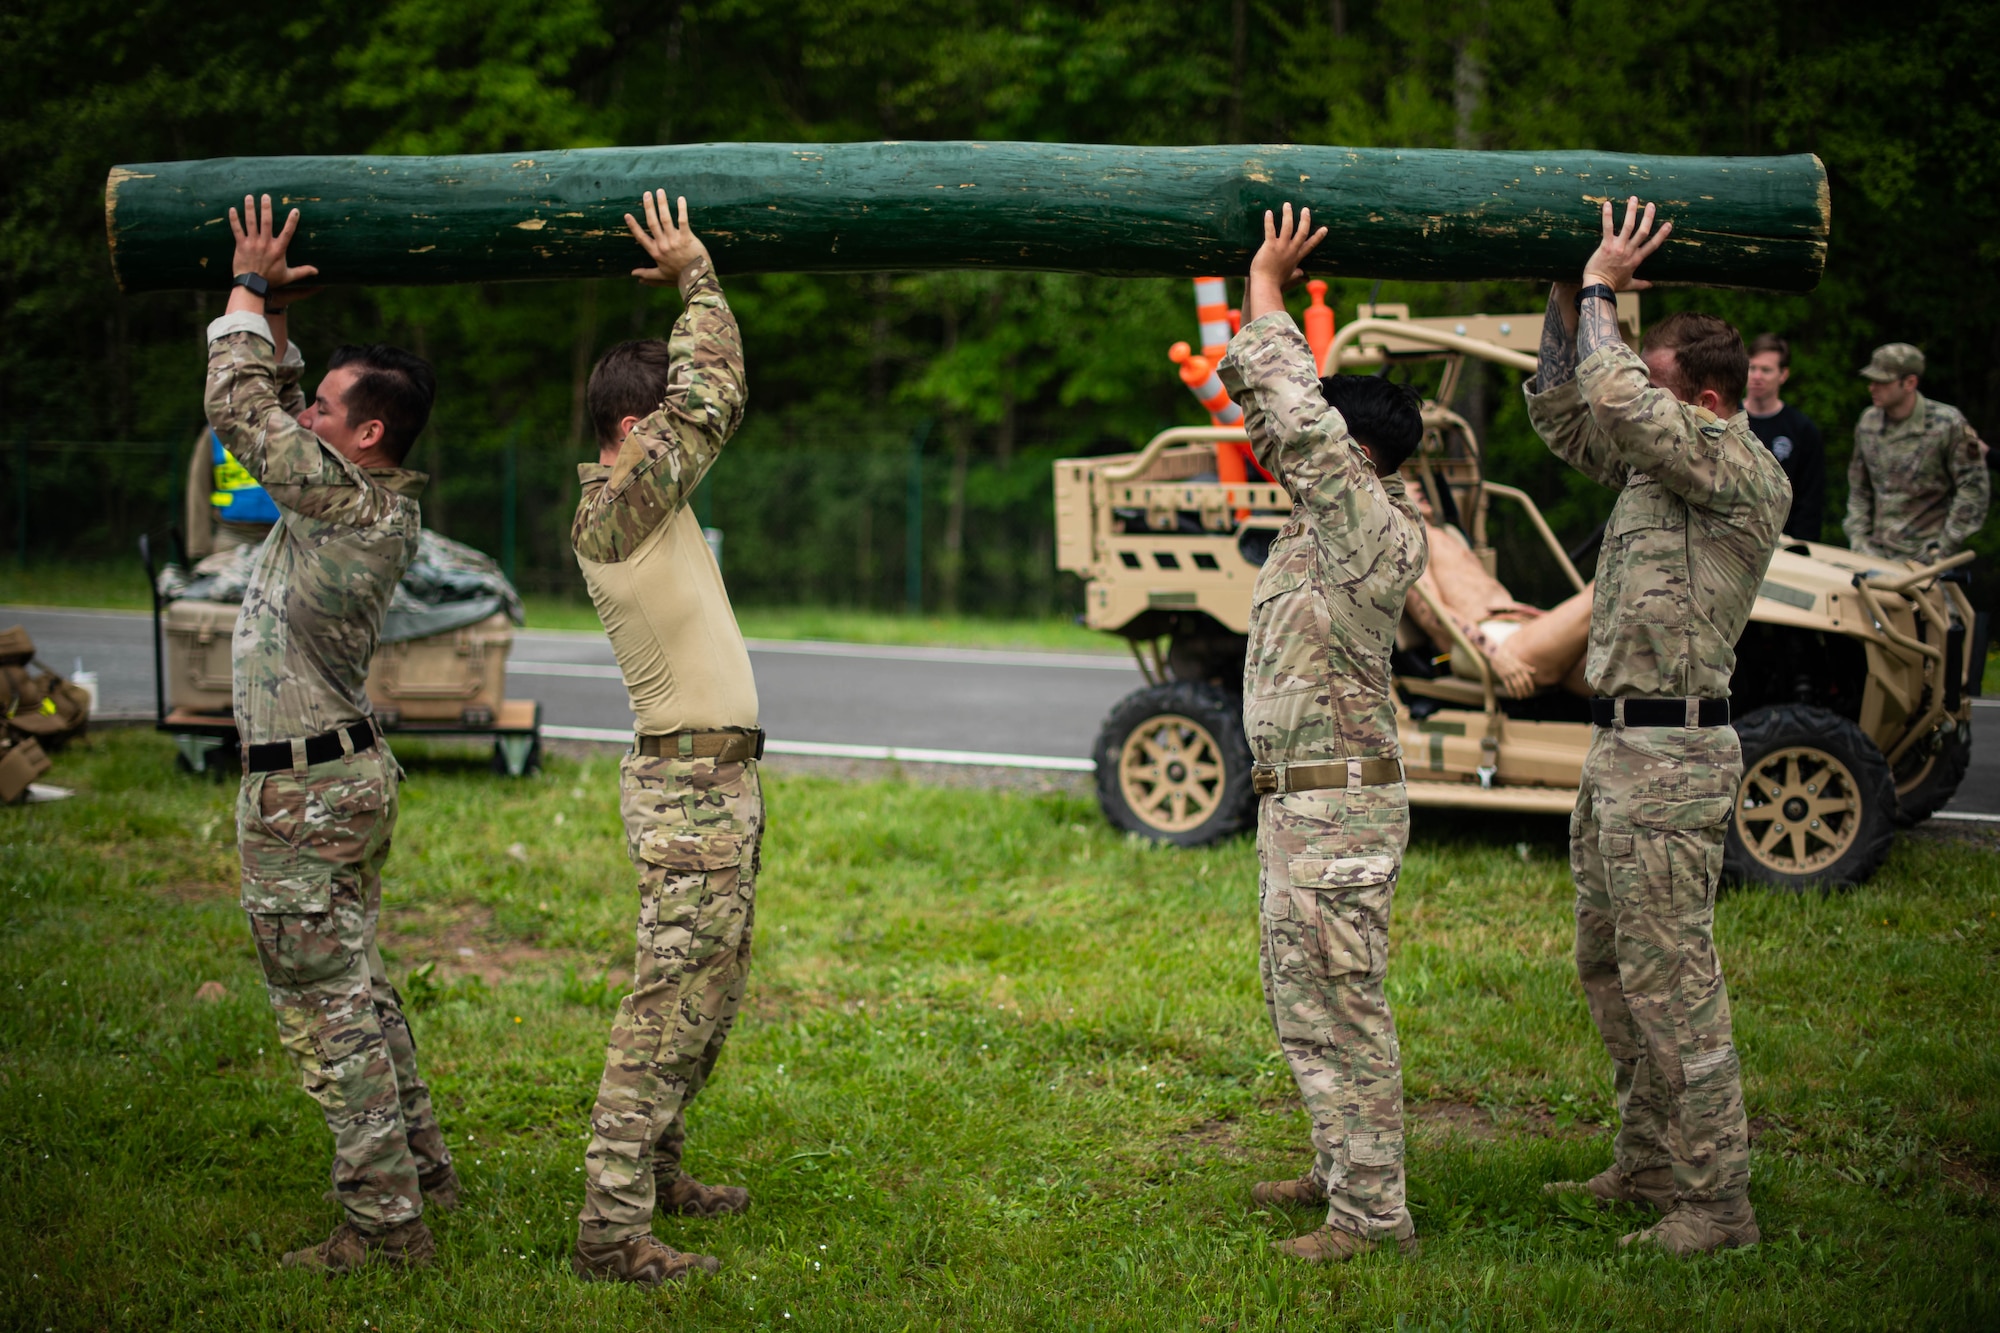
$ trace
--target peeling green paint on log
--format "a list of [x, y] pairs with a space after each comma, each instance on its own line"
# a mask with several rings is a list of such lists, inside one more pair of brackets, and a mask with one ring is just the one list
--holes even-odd
[[1637, 193], [1660, 204], [1676, 233], [1645, 269], [1652, 280], [1806, 292], [1824, 268], [1830, 213], [1825, 173], [1816, 157], [1682, 158], [1601, 153], [1356, 149], [1283, 145], [1174, 148], [996, 142], [890, 142], [812, 145], [739, 143], [450, 157], [268, 157], [113, 167], [105, 194], [113, 266], [124, 291], [226, 287], [232, 250], [225, 209], [252, 191], [303, 209], [292, 262], [317, 264], [330, 284], [428, 284], [626, 274], [641, 257], [621, 221], [647, 187], [683, 194], [723, 273], [985, 268], [1174, 276], [1241, 272], [1260, 237], [1262, 210], [1288, 201], [1309, 206], [1332, 233], [1315, 258], [1316, 272], [1417, 281], [1572, 278], [1596, 241], [1599, 200]]

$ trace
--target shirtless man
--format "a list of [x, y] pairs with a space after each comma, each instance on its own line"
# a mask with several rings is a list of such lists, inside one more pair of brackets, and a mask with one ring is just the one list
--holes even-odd
[[[1489, 572], [1458, 529], [1438, 521], [1421, 486], [1411, 490], [1429, 540], [1429, 562], [1418, 583], [1469, 642], [1488, 658], [1495, 675], [1496, 691], [1505, 698], [1526, 698], [1554, 684], [1586, 698], [1590, 692], [1583, 680], [1583, 662], [1590, 621], [1593, 585], [1588, 586], [1549, 612], [1520, 602]], [[1423, 596], [1414, 588], [1406, 601], [1406, 612], [1440, 650], [1450, 651], [1452, 674], [1477, 682], [1481, 675]]]

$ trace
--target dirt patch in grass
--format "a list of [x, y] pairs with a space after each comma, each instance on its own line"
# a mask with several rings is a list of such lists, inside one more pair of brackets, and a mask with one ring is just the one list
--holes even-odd
[[1239, 1160], [1250, 1155], [1237, 1141], [1242, 1127], [1237, 1121], [1210, 1119], [1198, 1123], [1168, 1137], [1167, 1146], [1190, 1152], [1200, 1152], [1205, 1155]]
[[1565, 1120], [1544, 1104], [1495, 1108], [1454, 1101], [1427, 1101], [1406, 1103], [1406, 1118], [1426, 1133], [1441, 1137], [1454, 1136], [1487, 1143], [1505, 1137], [1532, 1137], [1577, 1139], [1594, 1137], [1606, 1132], [1598, 1125], [1576, 1119]]
[[154, 891], [159, 895], [179, 904], [193, 904], [210, 903], [227, 898], [236, 898], [240, 892], [240, 885], [233, 881], [184, 879], [157, 886]]
[[1940, 1158], [1940, 1169], [1945, 1178], [1957, 1189], [1979, 1200], [1988, 1201], [2000, 1198], [2000, 1182], [1977, 1163]]
[[444, 910], [401, 909], [393, 913], [383, 934], [383, 946], [402, 966], [413, 968], [434, 962], [437, 981], [445, 983], [474, 974], [490, 987], [523, 971], [552, 969], [563, 954], [507, 938], [495, 925], [493, 910], [478, 904], [463, 904]]

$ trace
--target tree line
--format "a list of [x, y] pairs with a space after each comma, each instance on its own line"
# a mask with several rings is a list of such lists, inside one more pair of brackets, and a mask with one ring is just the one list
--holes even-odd
[[[203, 325], [222, 309], [222, 292], [120, 296], [110, 275], [102, 222], [103, 177], [111, 164], [230, 155], [473, 152], [687, 141], [996, 138], [1146, 144], [1288, 141], [1366, 146], [1569, 147], [1698, 154], [1817, 152], [1833, 183], [1833, 231], [1826, 282], [1810, 297], [1670, 291], [1647, 297], [1648, 319], [1691, 304], [1793, 340], [1795, 377], [1786, 395], [1820, 421], [1830, 443], [1830, 523], [1841, 513], [1849, 429], [1868, 399], [1854, 371], [1880, 341], [1918, 342], [1931, 359], [1925, 389], [2000, 435], [2000, 228], [2000, 8], [1957, 0], [1896, 10], [1770, 0], [1653, 6], [1622, 0], [1304, 0], [1300, 3], [732, 0], [641, 5], [624, 0], [302, 0], [268, 16], [208, 0], [21, 0], [0, 16], [10, 75], [0, 92], [0, 289], [11, 335], [0, 344], [0, 400], [10, 485], [28, 460], [27, 545], [39, 559], [123, 556], [139, 528], [170, 523], [199, 416]], [[1032, 274], [753, 276], [727, 281], [746, 333], [752, 411], [701, 499], [740, 599], [896, 607], [905, 600], [912, 438], [917, 435], [924, 602], [967, 611], [1036, 613], [1073, 604], [1077, 593], [1051, 569], [1050, 460], [1131, 447], [1162, 427], [1202, 419], [1165, 358], [1166, 343], [1195, 333], [1187, 283]], [[593, 358], [620, 338], [665, 333], [677, 298], [603, 281], [330, 291], [299, 310], [298, 334], [311, 355], [342, 341], [395, 340], [437, 363], [440, 403], [412, 465], [431, 471], [427, 522], [497, 553], [512, 454], [518, 575], [530, 589], [575, 588], [566, 539], [577, 462], [591, 453], [581, 389]], [[1456, 405], [1486, 431], [1495, 474], [1541, 496], [1565, 537], [1584, 536], [1609, 498], [1547, 457], [1529, 431], [1512, 371], [1468, 374]], [[1436, 314], [1539, 309], [1542, 294], [1522, 285], [1341, 283], [1330, 294], [1344, 321], [1369, 297]]]

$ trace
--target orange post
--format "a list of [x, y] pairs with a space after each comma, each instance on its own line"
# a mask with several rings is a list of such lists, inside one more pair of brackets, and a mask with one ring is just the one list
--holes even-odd
[[1329, 352], [1335, 335], [1336, 320], [1335, 311], [1323, 303], [1328, 284], [1324, 280], [1314, 279], [1306, 283], [1311, 303], [1304, 312], [1304, 333], [1312, 353], [1318, 373], [1323, 377], [1332, 372], [1327, 363]]

